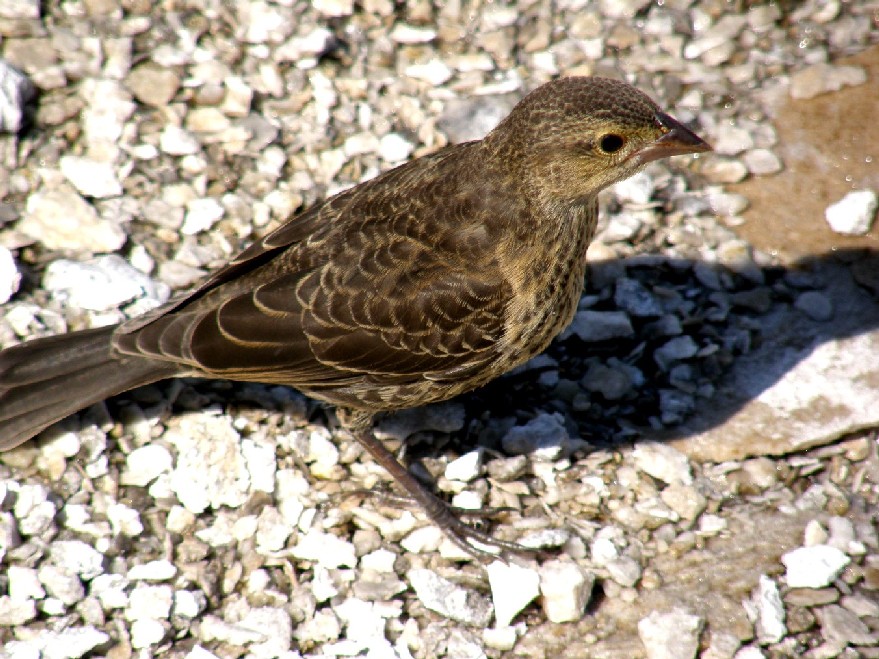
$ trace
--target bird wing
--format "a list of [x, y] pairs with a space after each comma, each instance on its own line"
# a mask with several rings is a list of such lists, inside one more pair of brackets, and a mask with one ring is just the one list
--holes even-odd
[[[440, 380], [481, 367], [496, 358], [495, 348], [504, 331], [504, 310], [511, 291], [493, 260], [490, 238], [478, 216], [469, 210], [465, 185], [450, 195], [432, 186], [435, 177], [425, 176], [423, 163], [417, 177], [405, 167], [385, 174], [383, 184], [359, 186], [294, 219], [248, 249], [187, 298], [171, 303], [156, 317], [124, 326], [115, 339], [118, 349], [186, 364], [195, 371], [228, 378], [281, 383], [303, 388], [410, 382], [425, 378]], [[425, 221], [425, 214], [441, 212], [453, 207], [458, 223]]]

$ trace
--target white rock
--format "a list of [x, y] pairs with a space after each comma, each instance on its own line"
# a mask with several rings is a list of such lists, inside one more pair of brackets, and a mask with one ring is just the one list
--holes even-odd
[[330, 477], [339, 460], [339, 450], [337, 446], [332, 440], [332, 435], [327, 429], [318, 427], [313, 429], [307, 434], [304, 455], [306, 462], [310, 464], [312, 474], [317, 477]]
[[379, 147], [379, 140], [375, 135], [369, 132], [361, 132], [346, 138], [343, 149], [346, 156], [351, 157], [358, 155], [369, 154], [376, 152]]
[[415, 529], [400, 541], [401, 546], [408, 552], [417, 554], [424, 553], [431, 553], [436, 551], [444, 541], [445, 536], [441, 529], [432, 525], [422, 527]]
[[267, 506], [261, 510], [258, 517], [255, 537], [258, 550], [262, 552], [272, 552], [279, 551], [285, 547], [287, 540], [293, 531], [293, 526], [287, 523], [279, 511], [274, 506]]
[[125, 613], [127, 619], [131, 621], [146, 619], [165, 619], [169, 617], [175, 593], [170, 585], [138, 585], [131, 591]]
[[287, 37], [292, 26], [287, 13], [284, 8], [259, 0], [251, 0], [247, 2], [238, 3], [239, 24], [242, 28], [239, 35], [242, 40], [250, 44], [278, 43]]
[[429, 62], [420, 64], [412, 64], [406, 67], [405, 72], [407, 76], [433, 85], [438, 86], [448, 81], [452, 76], [452, 71], [445, 63], [438, 59], [431, 59]]
[[708, 189], [707, 198], [712, 211], [720, 216], [730, 217], [739, 215], [748, 207], [749, 203], [745, 196], [735, 193], [725, 193], [716, 189]]
[[195, 515], [183, 507], [175, 504], [168, 512], [165, 524], [167, 529], [174, 533], [182, 534], [188, 532], [191, 528], [195, 521]]
[[218, 656], [212, 653], [200, 645], [196, 645], [190, 652], [185, 655], [185, 659], [220, 659]]
[[94, 208], [69, 186], [63, 184], [56, 188], [35, 192], [27, 198], [25, 216], [18, 222], [17, 227], [21, 232], [39, 241], [50, 250], [88, 251], [95, 253], [116, 251], [124, 244], [126, 237], [119, 224], [100, 218]]
[[35, 600], [31, 599], [22, 600], [14, 599], [6, 594], [0, 597], [0, 627], [16, 627], [25, 624], [36, 617], [37, 613]]
[[286, 469], [277, 471], [276, 478], [276, 498], [279, 510], [286, 521], [293, 526], [297, 525], [305, 509], [305, 504], [304, 500], [310, 487], [308, 482], [301, 473], [293, 470]]
[[78, 575], [87, 580], [91, 579], [103, 573], [103, 567], [104, 555], [91, 546], [79, 540], [59, 541], [53, 542], [50, 546], [50, 556], [52, 563], [69, 572]]
[[19, 487], [13, 510], [14, 515], [19, 521], [18, 530], [21, 534], [26, 536], [42, 534], [52, 527], [57, 509], [54, 503], [48, 500], [48, 490], [42, 484], [25, 484]]
[[227, 76], [224, 81], [226, 92], [222, 106], [223, 113], [229, 116], [238, 117], [243, 117], [247, 116], [250, 110], [253, 97], [253, 90], [242, 77], [236, 76]]
[[168, 449], [159, 444], [149, 444], [132, 451], [126, 458], [126, 464], [121, 476], [121, 484], [141, 487], [145, 487], [161, 474], [169, 471], [173, 465], [173, 458]]
[[123, 504], [117, 502], [113, 502], [107, 506], [106, 514], [111, 526], [112, 530], [115, 535], [123, 535], [129, 537], [138, 537], [144, 530], [138, 511]]
[[812, 519], [806, 525], [804, 531], [804, 546], [813, 546], [819, 544], [827, 544], [827, 542], [829, 535], [818, 520]]
[[776, 583], [766, 575], [760, 575], [758, 586], [753, 596], [753, 601], [758, 613], [756, 623], [757, 637], [761, 645], [777, 643], [784, 637], [787, 632], [784, 607]]
[[780, 558], [786, 569], [786, 581], [789, 588], [822, 588], [832, 583], [849, 563], [851, 559], [837, 548], [822, 543], [808, 547], [800, 547], [785, 554]]
[[395, 617], [399, 616], [400, 610], [399, 606], [392, 608], [382, 607], [378, 604], [354, 598], [350, 598], [333, 607], [334, 611], [345, 626], [347, 631], [345, 639], [333, 647], [342, 654], [355, 655], [368, 650], [368, 654], [378, 657], [394, 657], [398, 656], [389, 642], [385, 637], [386, 618], [391, 616]]
[[609, 219], [606, 229], [601, 233], [598, 239], [607, 244], [628, 241], [635, 237], [643, 225], [642, 214], [629, 212], [622, 212], [612, 215]]
[[201, 621], [200, 638], [205, 641], [218, 640], [237, 646], [243, 646], [266, 641], [265, 637], [261, 633], [236, 624], [229, 623], [213, 615], [206, 615]]
[[38, 578], [48, 594], [59, 601], [65, 606], [71, 606], [85, 597], [84, 586], [76, 574], [51, 564], [43, 564], [38, 570]]
[[19, 288], [21, 280], [21, 275], [18, 270], [14, 259], [10, 250], [0, 244], [0, 304], [5, 304]]
[[560, 548], [571, 539], [571, 531], [561, 528], [545, 528], [530, 531], [520, 536], [518, 541], [522, 546], [537, 549], [545, 549]]
[[[513, 649], [518, 639], [518, 635], [515, 626], [500, 628], [495, 627], [483, 629], [482, 638], [486, 646], [498, 650], [507, 652]], [[484, 654], [479, 656], [485, 656]]]
[[328, 51], [335, 38], [330, 30], [322, 26], [312, 29], [308, 34], [292, 37], [277, 49], [275, 53], [275, 60], [282, 62], [287, 61], [294, 62], [300, 68], [307, 68], [300, 65], [302, 60], [308, 60], [311, 67], [317, 64], [316, 57]]
[[339, 17], [348, 16], [353, 13], [353, 0], [313, 0], [312, 7], [317, 11], [326, 16], [333, 17]]
[[132, 581], [166, 581], [172, 579], [177, 573], [177, 568], [170, 562], [164, 559], [160, 559], [133, 566], [128, 571], [127, 578]]
[[594, 576], [572, 561], [553, 559], [541, 565], [539, 571], [543, 610], [551, 622], [558, 623], [580, 620], [590, 599], [594, 582]]
[[832, 230], [840, 234], [853, 235], [863, 235], [869, 232], [876, 215], [879, 199], [873, 190], [860, 190], [849, 193], [839, 201], [826, 208], [825, 213], [825, 218]]
[[200, 513], [209, 507], [218, 509], [223, 506], [238, 507], [246, 502], [250, 487], [250, 479], [241, 450], [240, 438], [229, 417], [200, 414], [180, 418], [165, 434], [165, 439], [176, 447], [178, 452], [176, 466], [171, 475], [171, 485], [181, 504], [193, 513]]
[[783, 164], [776, 154], [768, 149], [752, 149], [743, 154], [742, 158], [749, 172], [754, 175], [760, 176], [772, 174], [776, 173], [782, 170]]
[[217, 200], [213, 198], [198, 198], [190, 201], [187, 205], [187, 210], [181, 230], [185, 235], [193, 235], [211, 228], [217, 221], [223, 217], [225, 210], [221, 203]]
[[46, 594], [40, 582], [36, 569], [14, 565], [10, 565], [7, 570], [9, 596], [20, 601], [31, 599], [42, 599]]
[[292, 548], [291, 552], [296, 558], [313, 561], [327, 568], [349, 567], [354, 568], [357, 563], [354, 544], [328, 533], [312, 529], [307, 533], [302, 535], [296, 545]]
[[[4, 61], [0, 60], [0, 132], [18, 133], [24, 125], [25, 110], [27, 105], [34, 97], [36, 92], [33, 84], [27, 76], [23, 73]], [[39, 4], [27, 2], [17, 2], [16, 5]]]
[[251, 609], [242, 619], [239, 624], [243, 627], [261, 634], [264, 640], [258, 643], [251, 645], [250, 650], [256, 657], [280, 657], [291, 648], [292, 636], [292, 624], [289, 614], [282, 608], [261, 607]]
[[155, 619], [145, 618], [133, 620], [130, 628], [131, 646], [136, 649], [142, 649], [160, 643], [163, 639], [165, 635], [165, 629], [161, 622]]
[[687, 485], [692, 483], [693, 479], [688, 459], [683, 453], [662, 442], [639, 442], [635, 447], [632, 453], [633, 458], [638, 469], [668, 484], [676, 483]]
[[37, 0], [2, 0], [0, 3], [0, 17], [7, 19], [40, 19], [40, 2]]
[[671, 612], [663, 613], [657, 611], [640, 620], [638, 624], [638, 632], [645, 649], [646, 656], [650, 659], [690, 659], [696, 656], [699, 645], [699, 638], [703, 622], [701, 618], [682, 608], [675, 608]]
[[154, 281], [116, 254], [110, 254], [85, 262], [80, 262], [60, 259], [49, 264], [43, 276], [43, 287], [49, 290], [72, 306], [95, 311], [107, 311], [137, 299], [148, 299], [157, 306], [167, 300], [170, 295], [170, 288], [165, 284]]
[[111, 639], [107, 634], [91, 626], [71, 627], [59, 631], [47, 630], [40, 630], [34, 637], [29, 638], [27, 642], [34, 651], [39, 651], [42, 657], [55, 659], [68, 658], [72, 659], [84, 656], [96, 647], [106, 643]]
[[[707, 649], [700, 655], [700, 659], [733, 659], [737, 652], [741, 646], [741, 642], [736, 635], [726, 632], [713, 631], [710, 639], [710, 643]], [[764, 655], [758, 654], [759, 659], [765, 659]]]
[[312, 617], [297, 625], [296, 632], [296, 638], [302, 645], [324, 643], [338, 639], [342, 631], [340, 621], [333, 611], [324, 609], [319, 609]]
[[394, 565], [398, 555], [386, 549], [379, 549], [362, 556], [360, 561], [362, 570], [369, 569], [377, 572], [390, 574], [394, 572]]
[[174, 602], [172, 610], [172, 616], [193, 619], [195, 618], [206, 609], [207, 603], [206, 595], [199, 591], [179, 590], [174, 592]]
[[754, 146], [752, 133], [748, 128], [728, 125], [723, 125], [718, 127], [718, 131], [713, 143], [713, 147], [715, 152], [721, 155], [735, 155], [753, 148]]
[[393, 41], [404, 44], [412, 44], [427, 43], [435, 39], [438, 34], [435, 29], [424, 27], [414, 26], [402, 23], [397, 23], [391, 31], [390, 36]]
[[123, 133], [125, 124], [136, 108], [131, 95], [124, 87], [120, 81], [107, 78], [85, 77], [79, 89], [80, 96], [86, 101], [86, 106], [81, 114], [86, 142], [95, 149], [105, 149], [111, 144], [111, 152]]
[[197, 154], [201, 149], [201, 145], [195, 136], [188, 131], [178, 126], [168, 125], [167, 124], [160, 135], [159, 142], [159, 148], [166, 154], [179, 156]]
[[246, 462], [253, 490], [270, 493], [274, 493], [277, 464], [274, 445], [267, 440], [257, 441], [245, 438], [242, 442], [242, 453]]
[[476, 449], [465, 454], [449, 463], [446, 467], [444, 476], [448, 479], [469, 482], [479, 476], [483, 453], [482, 449]]
[[123, 189], [118, 179], [113, 165], [109, 162], [104, 162], [85, 157], [65, 155], [61, 157], [59, 163], [61, 172], [80, 193], [87, 197], [102, 198], [113, 197], [122, 194]]
[[128, 594], [125, 592], [129, 582], [126, 578], [118, 574], [103, 574], [94, 578], [89, 585], [90, 594], [98, 598], [105, 610], [125, 608], [128, 604]]
[[438, 575], [431, 570], [418, 568], [407, 571], [407, 578], [416, 595], [425, 607], [447, 618], [476, 627], [487, 627], [492, 614], [491, 602], [485, 597], [468, 588], [462, 587]]
[[494, 606], [496, 626], [501, 627], [508, 626], [516, 616], [532, 601], [540, 594], [540, 577], [537, 571], [531, 568], [497, 560], [486, 566]]
[[641, 577], [642, 573], [642, 569], [640, 564], [636, 560], [629, 556], [620, 556], [606, 562], [605, 567], [610, 578], [615, 582], [624, 587], [633, 587]]
[[414, 145], [408, 140], [398, 133], [390, 133], [383, 136], [379, 142], [379, 155], [386, 161], [390, 163], [394, 163], [402, 161], [409, 157], [414, 149]]
[[699, 534], [705, 536], [715, 535], [726, 529], [728, 525], [728, 521], [723, 517], [713, 514], [704, 514], [699, 519]]

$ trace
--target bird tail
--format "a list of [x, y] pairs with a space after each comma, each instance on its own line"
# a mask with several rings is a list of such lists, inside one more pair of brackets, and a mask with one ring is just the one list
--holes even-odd
[[111, 396], [174, 375], [176, 369], [171, 365], [138, 356], [119, 355], [112, 347], [112, 337], [116, 326], [111, 326], [44, 338], [20, 344], [0, 352], [0, 450], [10, 449], [26, 441], [47, 427], [77, 411]]

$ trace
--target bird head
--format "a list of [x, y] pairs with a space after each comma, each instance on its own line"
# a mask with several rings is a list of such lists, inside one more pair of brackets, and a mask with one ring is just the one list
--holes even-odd
[[569, 77], [545, 84], [526, 96], [484, 141], [487, 147], [495, 152], [518, 180], [524, 182], [538, 198], [550, 203], [563, 204], [592, 201], [599, 191], [634, 174], [651, 161], [675, 155], [703, 152], [712, 149], [705, 141], [663, 111], [648, 97], [630, 85], [616, 80], [593, 77]]

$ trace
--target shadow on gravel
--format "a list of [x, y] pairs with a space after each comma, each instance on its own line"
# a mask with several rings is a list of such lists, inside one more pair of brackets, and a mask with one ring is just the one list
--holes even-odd
[[[594, 264], [586, 289], [589, 311], [612, 313], [626, 307], [633, 333], [591, 343], [587, 325], [556, 340], [546, 353], [555, 362], [506, 376], [465, 397], [471, 419], [489, 411], [492, 417], [517, 415], [520, 424], [541, 410], [565, 414], [568, 428], [593, 445], [606, 446], [640, 439], [681, 440], [722, 427], [736, 414], [774, 386], [819, 348], [879, 330], [879, 251], [843, 250], [805, 258], [791, 267], [737, 268], [659, 257], [642, 257]], [[794, 381], [779, 394], [817, 416], [863, 412], [863, 423], [875, 425], [879, 407], [879, 335], [856, 346], [840, 345], [841, 359], [827, 371], [859, 388], [861, 399], [851, 401], [854, 406], [871, 405], [874, 410], [808, 409], [812, 400], [819, 406], [832, 381]], [[727, 446], [718, 459], [732, 459], [750, 454], [779, 454], [792, 449], [783, 443], [773, 448], [773, 428], [752, 426], [749, 432], [767, 443], [749, 454], [748, 448]], [[764, 410], [763, 424], [787, 424], [786, 409]], [[686, 452], [707, 457], [712, 450]], [[728, 442], [728, 437], [721, 434], [717, 441]], [[845, 351], [859, 347], [863, 354]]]

